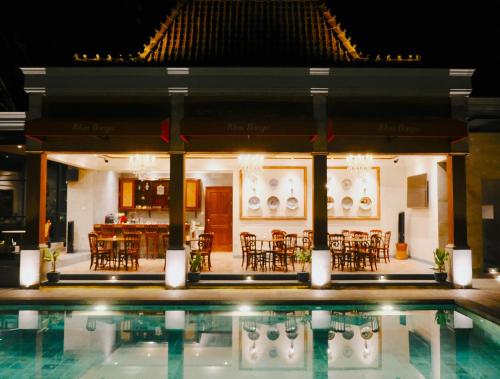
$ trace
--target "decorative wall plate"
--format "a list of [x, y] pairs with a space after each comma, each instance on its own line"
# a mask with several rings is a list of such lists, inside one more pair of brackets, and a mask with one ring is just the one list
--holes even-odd
[[371, 209], [372, 204], [372, 200], [370, 197], [366, 196], [365, 196], [360, 199], [360, 205], [359, 205], [362, 210], [367, 210]]
[[345, 190], [349, 190], [352, 186], [352, 181], [349, 179], [347, 178], [342, 181], [342, 188]]
[[279, 199], [275, 196], [270, 196], [267, 200], [267, 205], [270, 210], [275, 210], [279, 208], [280, 203]]
[[256, 196], [251, 196], [248, 200], [248, 207], [252, 210], [256, 210], [260, 208], [260, 198]]
[[274, 178], [273, 178], [269, 180], [269, 183], [270, 187], [275, 188], [277, 187], [279, 183], [278, 179]]
[[291, 196], [293, 197], [289, 197], [286, 202], [287, 206], [288, 209], [293, 210], [297, 209], [299, 204], [299, 200], [295, 197]]
[[353, 203], [353, 199], [351, 197], [347, 196], [342, 199], [342, 206], [344, 210], [350, 210], [352, 207]]
[[333, 209], [334, 205], [334, 198], [332, 196], [328, 196], [327, 199], [327, 209], [329, 210]]

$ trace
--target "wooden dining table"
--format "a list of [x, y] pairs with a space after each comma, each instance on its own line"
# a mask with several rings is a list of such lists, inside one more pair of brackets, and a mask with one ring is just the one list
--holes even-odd
[[97, 241], [99, 242], [97, 243], [112, 243], [111, 255], [111, 259], [113, 262], [113, 268], [116, 268], [117, 259], [118, 255], [118, 243], [120, 242], [124, 242], [125, 238], [122, 236], [116, 236], [112, 237], [98, 237]]

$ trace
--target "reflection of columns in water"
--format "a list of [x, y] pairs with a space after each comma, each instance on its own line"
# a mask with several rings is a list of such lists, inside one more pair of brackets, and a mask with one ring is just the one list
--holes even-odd
[[29, 374], [30, 377], [38, 378], [37, 373], [41, 373], [40, 369], [43, 367], [43, 363], [42, 359], [43, 353], [42, 349], [43, 343], [43, 337], [41, 331], [39, 331], [39, 312], [32, 310], [22, 310], [18, 312], [18, 319], [19, 337], [20, 343], [18, 343], [19, 349], [16, 353], [16, 355], [20, 355], [24, 358], [27, 358], [26, 362], [29, 362], [23, 366], [23, 373]]
[[184, 375], [184, 339], [185, 317], [185, 311], [165, 311], [165, 325], [168, 335], [168, 355], [167, 359], [168, 371], [168, 379], [183, 379]]
[[313, 330], [313, 379], [327, 379], [328, 377], [328, 330], [320, 329], [322, 330]]
[[312, 366], [313, 370], [313, 379], [328, 379], [328, 335], [331, 316], [329, 311], [312, 311], [313, 346], [313, 362]]

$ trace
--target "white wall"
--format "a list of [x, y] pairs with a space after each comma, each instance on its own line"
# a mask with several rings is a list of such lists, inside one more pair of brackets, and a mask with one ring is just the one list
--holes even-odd
[[88, 238], [88, 233], [93, 230], [93, 225], [104, 223], [106, 214], [118, 212], [118, 173], [111, 171], [97, 171], [80, 169], [78, 182], [68, 182], [67, 209], [67, 215], [68, 221], [74, 221], [75, 225], [74, 247], [75, 251], [89, 251]]
[[418, 175], [426, 173], [428, 177], [429, 200], [428, 207], [424, 208], [406, 208], [405, 221], [406, 225], [405, 230], [405, 239], [408, 246], [410, 256], [430, 263], [433, 263], [433, 252], [435, 248], [439, 247], [439, 229], [438, 206], [438, 163], [446, 159], [444, 156], [409, 156], [402, 159], [406, 167], [406, 176]]
[[[398, 232], [398, 213], [406, 209], [406, 169], [403, 162], [394, 163], [392, 159], [375, 159], [373, 163], [374, 167], [380, 167], [380, 199], [381, 207], [379, 220], [340, 220], [330, 219], [328, 226], [329, 233], [339, 233], [344, 229], [368, 232], [372, 229], [379, 229], [385, 232], [391, 230], [390, 255], [394, 255]], [[329, 160], [328, 167], [345, 166], [345, 160]], [[334, 201], [340, 201], [339, 198]]]

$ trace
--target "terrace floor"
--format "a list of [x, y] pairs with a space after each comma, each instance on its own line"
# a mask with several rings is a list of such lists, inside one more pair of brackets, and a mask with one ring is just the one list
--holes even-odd
[[[377, 264], [377, 269], [375, 273], [384, 275], [391, 274], [432, 274], [431, 264], [412, 259], [403, 260], [391, 259], [391, 261], [386, 263], [382, 261]], [[241, 257], [235, 257], [230, 253], [212, 253], [212, 273], [237, 274], [244, 274], [269, 273], [273, 271], [252, 271], [249, 266], [248, 270], [241, 266]], [[90, 258], [89, 253], [78, 253], [79, 259], [74, 263], [70, 262], [73, 254], [66, 255], [62, 260], [63, 265], [59, 265], [59, 271], [64, 274], [91, 274], [98, 273], [115, 274], [127, 272], [123, 267], [119, 270], [102, 269], [96, 270], [89, 268], [90, 262]], [[164, 259], [139, 259], [139, 269], [136, 271], [128, 271], [128, 273], [163, 273]], [[345, 274], [372, 273], [369, 267], [362, 271], [344, 271], [334, 270], [333, 273], [338, 272]], [[301, 269], [298, 263], [295, 267], [296, 271]]]

